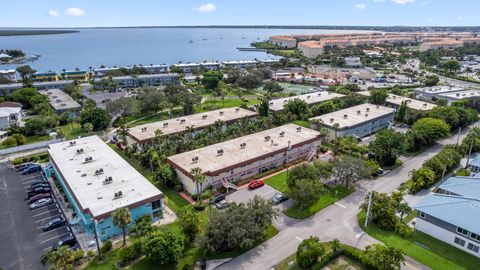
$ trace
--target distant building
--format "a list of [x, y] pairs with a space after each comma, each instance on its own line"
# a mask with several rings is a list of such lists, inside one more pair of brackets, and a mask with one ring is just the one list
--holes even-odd
[[258, 61], [254, 60], [240, 60], [238, 61], [224, 61], [223, 60], [222, 65], [227, 68], [228, 67], [235, 68], [244, 69], [248, 67], [254, 67], [257, 65]]
[[184, 189], [191, 194], [196, 194], [197, 192], [193, 176], [190, 172], [194, 168], [199, 167], [207, 178], [207, 183], [203, 185], [203, 190], [210, 186], [217, 188], [235, 183], [263, 172], [297, 160], [305, 159], [311, 156], [315, 156], [317, 147], [320, 145], [321, 137], [320, 132], [292, 124], [286, 125], [230, 140], [191, 151], [168, 157], [168, 161], [176, 171], [178, 179], [182, 182]]
[[72, 79], [86, 80], [87, 78], [88, 72], [84, 70], [74, 70], [70, 71], [65, 71], [61, 73], [61, 76], [65, 78], [65, 79], [74, 80]]
[[363, 65], [361, 61], [360, 57], [346, 57], [344, 58], [345, 62], [345, 65], [348, 67], [363, 67]]
[[59, 80], [55, 81], [35, 82], [33, 83], [33, 87], [39, 90], [58, 89], [65, 90], [69, 85], [73, 87], [74, 85], [74, 81], [72, 80]]
[[58, 76], [59, 75], [55, 72], [51, 71], [46, 71], [48, 72], [37, 72], [32, 75], [32, 78], [36, 81], [52, 81], [57, 80]]
[[427, 234], [455, 247], [480, 258], [480, 178], [472, 177], [451, 177], [438, 187], [438, 192], [427, 196], [413, 207], [417, 210], [417, 218], [415, 224], [417, 230]]
[[297, 99], [304, 100], [307, 104], [312, 105], [318, 104], [322, 102], [336, 98], [344, 97], [344, 95], [336, 93], [324, 91], [319, 91], [321, 92], [316, 92], [284, 98], [269, 100], [269, 109], [274, 112], [278, 112], [283, 111], [284, 107], [288, 102]]
[[269, 43], [279, 47], [286, 48], [295, 48], [297, 44], [297, 40], [295, 38], [288, 36], [273, 36], [269, 38]]
[[107, 76], [110, 72], [117, 71], [121, 69], [132, 70], [134, 67], [146, 69], [149, 74], [159, 74], [168, 72], [168, 66], [164, 64], [155, 65], [151, 64], [149, 65], [139, 65], [120, 67], [116, 66], [112, 67], [105, 67], [97, 68], [93, 69], [94, 76], [98, 78], [99, 77], [103, 77]]
[[389, 128], [393, 123], [394, 119], [394, 109], [382, 106], [366, 103], [323, 115], [311, 118], [310, 121], [314, 127], [315, 126], [319, 125], [326, 128], [329, 131], [327, 137], [328, 140], [333, 140], [336, 138], [351, 135], [357, 138], [361, 138], [374, 133], [382, 129]]
[[[133, 76], [125, 76], [113, 77], [111, 78], [114, 82], [118, 84], [118, 87], [123, 88], [134, 88], [144, 86], [163, 86], [171, 84], [179, 84], [179, 80], [180, 76], [174, 73], [168, 73], [164, 74], [152, 74]], [[106, 79], [100, 78], [94, 78], [94, 85], [96, 89], [103, 89], [103, 81]]]
[[55, 179], [61, 186], [76, 216], [69, 222], [80, 225], [88, 234], [93, 235], [94, 231], [93, 225], [99, 237], [103, 241], [122, 233], [122, 229], [113, 225], [112, 212], [120, 208], [127, 208], [130, 212], [133, 221], [127, 227], [133, 226], [139, 217], [146, 215], [150, 216], [154, 222], [163, 217], [162, 192], [158, 189], [97, 136], [91, 136], [49, 145], [48, 150], [50, 165], [45, 171], [46, 175]]
[[473, 90], [467, 90], [456, 92], [442, 93], [437, 95], [438, 98], [441, 99], [445, 99], [449, 102], [453, 102], [456, 101], [473, 97], [477, 97], [480, 96], [480, 90], [475, 90], [471, 89]]
[[15, 69], [10, 69], [8, 70], [0, 70], [0, 78], [3, 78], [8, 80], [12, 83], [16, 83], [18, 81]]
[[155, 137], [157, 131], [161, 131], [162, 136], [165, 136], [187, 132], [188, 126], [193, 128], [194, 135], [202, 131], [206, 128], [212, 125], [218, 121], [222, 121], [223, 125], [221, 129], [225, 129], [229, 125], [237, 121], [246, 120], [252, 120], [256, 118], [258, 114], [254, 112], [240, 108], [226, 108], [223, 109], [194, 114], [181, 117], [174, 119], [170, 119], [147, 124], [137, 126], [129, 128], [129, 135], [128, 139], [130, 144], [136, 143], [140, 150], [144, 150], [151, 142]]
[[75, 115], [81, 109], [81, 105], [73, 99], [73, 98], [63, 91], [59, 89], [50, 89], [48, 90], [43, 90], [39, 91], [39, 93], [48, 97], [49, 103], [58, 115], [64, 112], [70, 112]]
[[23, 88], [23, 84], [21, 83], [14, 83], [10, 84], [0, 84], [0, 96], [2, 96], [11, 95], [13, 91], [19, 89]]
[[468, 166], [469, 166], [472, 172], [476, 173], [480, 173], [480, 155], [479, 155], [472, 159], [471, 159], [467, 165]]
[[444, 49], [454, 49], [462, 47], [464, 43], [462, 41], [452, 40], [443, 40], [445, 41], [428, 42], [422, 43], [420, 46], [419, 50], [422, 51], [426, 51]]
[[[407, 107], [414, 110], [421, 111], [427, 111], [432, 109], [436, 107], [437, 105], [430, 103], [402, 96], [392, 94], [388, 94], [386, 101], [386, 103], [388, 103], [392, 105], [396, 108], [397, 108], [404, 102], [406, 102]], [[370, 91], [359, 91], [361, 92], [357, 92], [357, 94], [363, 95], [369, 97], [370, 95]]]
[[310, 58], [315, 58], [323, 53], [324, 48], [322, 44], [319, 43], [321, 42], [315, 41], [306, 41], [298, 43], [298, 49], [305, 57]]
[[0, 103], [0, 130], [5, 130], [15, 125], [18, 126], [22, 126], [23, 122], [22, 105], [19, 103], [7, 101], [8, 102], [4, 102]]
[[440, 98], [440, 94], [441, 95], [449, 93], [460, 93], [465, 91], [466, 89], [461, 87], [443, 86], [434, 86], [432, 87], [424, 87], [416, 88], [414, 89], [414, 93], [418, 96], [424, 99], [433, 100]]

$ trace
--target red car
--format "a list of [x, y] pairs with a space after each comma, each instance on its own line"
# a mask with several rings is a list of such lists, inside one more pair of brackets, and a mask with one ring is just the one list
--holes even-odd
[[31, 204], [41, 199], [48, 198], [52, 198], [52, 197], [51, 193], [43, 193], [35, 195], [30, 198], [28, 198], [28, 204]]
[[260, 180], [255, 180], [251, 182], [250, 182], [248, 186], [249, 189], [252, 190], [259, 188], [263, 186], [264, 186], [264, 182]]

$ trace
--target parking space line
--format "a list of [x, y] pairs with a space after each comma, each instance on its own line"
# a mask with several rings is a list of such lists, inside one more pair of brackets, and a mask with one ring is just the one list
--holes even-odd
[[34, 182], [42, 180], [40, 179], [35, 179], [37, 178], [30, 180], [22, 182], [24, 184], [28, 184]]
[[64, 226], [60, 227], [59, 227], [55, 229], [40, 233], [39, 236], [43, 236], [44, 235], [52, 232], [56, 232], [61, 229], [64, 229]]
[[38, 223], [43, 221], [45, 220], [52, 219], [59, 216], [62, 216], [62, 214], [58, 214], [44, 218], [34, 221], [34, 223]]
[[[45, 214], [50, 213], [52, 212], [57, 211], [60, 213], [60, 210], [58, 208], [54, 208], [43, 212], [35, 214], [35, 215], [32, 216], [35, 217]], [[33, 210], [30, 211], [41, 210], [45, 210], [45, 208], [46, 206]]]
[[43, 249], [43, 251], [47, 251], [53, 248], [49, 246], [49, 247]]
[[56, 212], [58, 213], [62, 213], [57, 209], [53, 209], [40, 213], [33, 215], [33, 217], [39, 217], [46, 214], [55, 214]]
[[345, 208], [347, 207], [337, 202], [333, 203], [340, 207]]
[[22, 177], [21, 180], [23, 182], [30, 179], [35, 178], [41, 178], [41, 176], [39, 175], [28, 175], [30, 176]]
[[68, 232], [66, 233], [61, 235], [57, 235], [57, 236], [46, 239], [47, 240], [40, 241], [40, 243], [44, 243], [55, 239], [57, 238], [61, 238], [65, 236], [70, 234], [70, 232]]

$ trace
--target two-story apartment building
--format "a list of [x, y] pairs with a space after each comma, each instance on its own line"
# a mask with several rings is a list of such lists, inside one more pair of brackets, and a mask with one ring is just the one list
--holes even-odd
[[185, 190], [192, 194], [197, 194], [195, 182], [190, 170], [199, 167], [207, 178], [207, 183], [203, 185], [203, 189], [212, 186], [216, 188], [238, 182], [240, 180], [252, 177], [267, 170], [272, 169], [287, 163], [306, 158], [310, 155], [315, 155], [317, 147], [320, 145], [321, 137], [320, 133], [317, 131], [301, 127], [293, 123], [223, 142], [166, 158], [175, 170], [179, 179], [182, 183]]
[[47, 177], [51, 177], [60, 184], [76, 215], [74, 222], [84, 227], [86, 232], [91, 235], [95, 232], [92, 226], [96, 226], [98, 237], [103, 241], [122, 233], [121, 228], [114, 226], [112, 220], [112, 211], [121, 208], [129, 208], [133, 221], [129, 226], [133, 226], [138, 218], [145, 215], [151, 216], [153, 221], [157, 221], [161, 218], [163, 213], [162, 192], [152, 184], [97, 136], [91, 136], [70, 141], [66, 141], [50, 145], [48, 151], [50, 159], [50, 166], [45, 171]]
[[0, 103], [0, 130], [5, 130], [15, 125], [19, 126], [23, 125], [23, 121], [22, 120], [23, 116], [22, 111], [22, 105], [19, 103], [7, 101], [8, 102], [4, 102]]

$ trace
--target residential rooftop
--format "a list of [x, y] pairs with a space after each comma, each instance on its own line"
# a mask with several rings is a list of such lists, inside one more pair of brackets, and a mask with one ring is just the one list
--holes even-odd
[[465, 88], [460, 87], [444, 86], [435, 86], [431, 87], [426, 87], [416, 88], [415, 91], [417, 92], [421, 92], [431, 94], [439, 94], [452, 92], [456, 92], [465, 91]]
[[[367, 103], [348, 108], [338, 111], [315, 117], [311, 118], [310, 117], [310, 121], [321, 121], [323, 125], [333, 128], [341, 129], [353, 127], [369, 121], [394, 113], [394, 109], [374, 104]], [[338, 124], [338, 127], [335, 126]]]
[[46, 90], [38, 91], [39, 93], [48, 97], [50, 105], [57, 111], [66, 110], [73, 110], [81, 108], [81, 105], [77, 102], [69, 95], [63, 91], [59, 89], [48, 89], [50, 90]]
[[[386, 100], [387, 102], [400, 106], [405, 100], [407, 103], [407, 107], [416, 110], [421, 111], [425, 111], [430, 110], [437, 106], [437, 105], [430, 103], [406, 97], [393, 94], [388, 94], [388, 96]], [[370, 96], [370, 91], [361, 91], [356, 93], [366, 96]]]
[[[82, 211], [91, 213], [95, 217], [103, 217], [107, 216], [115, 209], [142, 203], [147, 200], [155, 198], [160, 199], [163, 193], [152, 184], [97, 136], [91, 136], [71, 141], [66, 141], [50, 145], [48, 151], [52, 161], [55, 165], [78, 204]], [[104, 181], [108, 177], [113, 177], [111, 183], [106, 184]], [[115, 198], [114, 194], [122, 191], [122, 196]], [[86, 161], [87, 157], [92, 157], [91, 161]], [[102, 168], [103, 173], [97, 173]]]
[[133, 127], [129, 129], [129, 135], [135, 140], [140, 143], [151, 141], [155, 136], [155, 131], [160, 130], [163, 135], [170, 135], [185, 131], [187, 127], [193, 127], [198, 130], [214, 124], [216, 121], [220, 120], [226, 123], [229, 123], [246, 118], [254, 117], [258, 115], [256, 112], [236, 107], [232, 108], [227, 108], [190, 115], [146, 124]]
[[437, 96], [442, 97], [449, 99], [465, 99], [471, 97], [475, 97], [480, 96], [480, 90], [463, 90], [465, 91], [453, 92], [440, 94]]
[[312, 141], [319, 140], [321, 136], [319, 132], [311, 129], [301, 127], [293, 123], [231, 140], [215, 144], [191, 151], [168, 157], [169, 162], [186, 173], [190, 172], [192, 168], [199, 167], [207, 175], [214, 175], [223, 170], [237, 167], [241, 164], [246, 164], [255, 160], [275, 153], [279, 151], [284, 151], [288, 148], [289, 144], [293, 147], [307, 143]]
[[344, 95], [336, 93], [324, 91], [320, 91], [322, 92], [317, 92], [299, 95], [290, 97], [271, 100], [270, 99], [269, 104], [270, 110], [275, 111], [282, 111], [284, 107], [285, 104], [292, 100], [299, 99], [305, 101], [306, 103], [311, 105], [336, 98], [344, 97]]
[[463, 177], [459, 176], [457, 177], [450, 177], [443, 183], [438, 187], [441, 189], [449, 192], [455, 195], [459, 195], [474, 198], [480, 200], [480, 178], [476, 177]]

